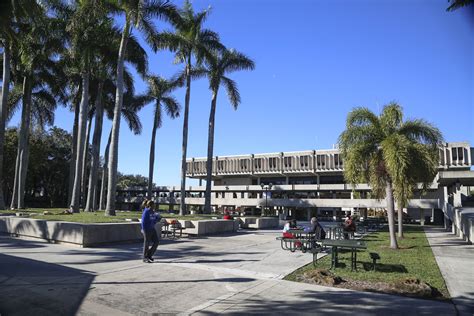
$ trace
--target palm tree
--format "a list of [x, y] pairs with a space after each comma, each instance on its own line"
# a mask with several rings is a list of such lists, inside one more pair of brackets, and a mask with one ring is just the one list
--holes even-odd
[[[128, 125], [129, 129], [136, 135], [142, 134], [142, 125], [138, 115], [138, 113], [149, 101], [149, 97], [145, 95], [133, 96], [133, 89], [128, 89], [124, 96], [122, 111], [122, 116]], [[108, 178], [108, 162], [110, 149], [112, 129], [111, 129], [108, 139], [104, 155], [104, 161], [102, 173], [102, 180], [100, 193], [99, 206], [100, 209], [106, 209], [106, 190]], [[106, 94], [106, 98], [111, 97], [105, 100], [105, 108], [109, 119], [113, 120], [114, 99], [112, 93]], [[126, 80], [124, 81], [133, 87], [133, 82]], [[113, 91], [116, 91], [115, 86], [112, 82]], [[131, 77], [125, 76], [125, 78], [129, 78], [131, 80]], [[127, 72], [123, 73], [127, 75]]]
[[241, 99], [236, 82], [226, 76], [228, 74], [235, 71], [244, 70], [253, 70], [255, 66], [254, 62], [245, 55], [234, 50], [225, 50], [225, 51], [214, 54], [213, 58], [207, 60], [208, 67], [205, 71], [209, 81], [209, 87], [212, 92], [211, 108], [210, 112], [208, 133], [207, 168], [205, 202], [204, 211], [210, 214], [211, 210], [211, 195], [212, 173], [212, 162], [214, 142], [214, 137], [215, 115], [219, 88], [221, 84], [225, 87], [231, 105], [236, 109], [240, 103]]
[[190, 2], [186, 0], [184, 4], [184, 8], [180, 12], [180, 16], [175, 26], [176, 31], [174, 33], [170, 32], [164, 32], [156, 39], [154, 48], [167, 48], [176, 53], [176, 60], [185, 64], [184, 75], [186, 83], [185, 105], [183, 122], [182, 141], [181, 174], [181, 190], [180, 215], [184, 215], [186, 212], [185, 193], [186, 179], [186, 162], [188, 135], [188, 128], [190, 97], [192, 74], [192, 58], [194, 54], [199, 64], [206, 57], [210, 57], [212, 51], [223, 49], [223, 45], [220, 43], [218, 34], [208, 29], [204, 29], [203, 25], [210, 11], [205, 10], [195, 13]]
[[402, 208], [406, 207], [408, 200], [416, 188], [417, 183], [422, 182], [425, 188], [433, 180], [438, 164], [438, 147], [442, 139], [441, 133], [437, 128], [422, 120], [413, 120], [403, 121], [403, 114], [402, 109], [397, 103], [390, 103], [383, 108], [382, 113], [378, 116], [366, 108], [356, 108], [350, 112], [347, 118], [346, 129], [339, 137], [339, 143], [344, 161], [344, 177], [355, 186], [359, 183], [369, 183], [375, 196], [386, 199], [390, 238], [390, 248], [394, 249], [398, 248], [395, 232], [394, 219], [394, 202], [396, 198], [399, 208], [399, 225], [401, 225]]
[[40, 89], [47, 86], [52, 90], [58, 90], [55, 80], [57, 69], [57, 63], [54, 57], [63, 49], [63, 41], [55, 27], [55, 20], [46, 16], [43, 9], [40, 17], [35, 20], [26, 19], [18, 22], [18, 49], [13, 53], [12, 60], [15, 65], [15, 76], [22, 79], [23, 84], [22, 101], [23, 106], [19, 133], [18, 150], [15, 172], [15, 181], [14, 192], [11, 205], [12, 208], [24, 208], [24, 193], [28, 161], [28, 140], [29, 136], [32, 102], [36, 89]]
[[109, 159], [108, 186], [106, 214], [111, 216], [115, 216], [115, 203], [118, 157], [118, 147], [120, 124], [121, 112], [123, 101], [124, 83], [123, 74], [125, 55], [129, 38], [132, 32], [133, 27], [137, 28], [145, 35], [145, 39], [150, 43], [157, 37], [157, 32], [152, 19], [157, 18], [173, 21], [177, 20], [177, 12], [175, 6], [165, 1], [121, 0], [111, 1], [113, 3], [112, 12], [125, 14], [125, 23], [123, 29], [118, 56], [116, 74], [117, 86], [112, 131]]
[[66, 15], [70, 15], [70, 19], [67, 28], [70, 38], [72, 53], [75, 63], [81, 74], [81, 99], [79, 113], [79, 117], [77, 139], [77, 152], [74, 182], [71, 200], [71, 210], [76, 213], [79, 211], [81, 196], [81, 189], [84, 160], [84, 146], [86, 146], [86, 129], [89, 99], [89, 86], [91, 69], [91, 65], [103, 38], [102, 30], [104, 25], [107, 26], [111, 24], [109, 18], [107, 18], [105, 8], [97, 1], [77, 1], [72, 4], [72, 8], [63, 8]]
[[149, 170], [147, 197], [151, 198], [152, 194], [153, 178], [155, 155], [155, 142], [157, 129], [161, 127], [162, 123], [162, 115], [163, 109], [173, 119], [179, 116], [180, 106], [178, 102], [170, 93], [178, 87], [182, 86], [182, 80], [179, 79], [167, 80], [161, 77], [151, 76], [148, 79], [148, 90], [146, 94], [155, 101], [154, 118], [150, 148], [149, 163]]
[[448, 11], [453, 11], [466, 6], [472, 5], [473, 1], [474, 0], [449, 0], [447, 1], [451, 3], [450, 6], [445, 10]]
[[16, 25], [15, 21], [19, 21], [25, 18], [30, 18], [34, 16], [39, 12], [39, 8], [35, 0], [27, 0], [19, 2], [10, 0], [0, 2], [0, 46], [3, 47], [3, 55], [2, 84], [0, 104], [0, 210], [5, 209], [5, 204], [3, 192], [3, 164], [5, 129], [5, 123], [7, 112], [8, 97], [10, 88], [11, 64], [11, 50], [16, 48], [15, 42], [17, 41]]

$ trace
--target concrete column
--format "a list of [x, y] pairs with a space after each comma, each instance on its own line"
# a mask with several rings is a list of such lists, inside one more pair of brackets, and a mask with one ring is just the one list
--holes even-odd
[[289, 177], [288, 176], [284, 177], [287, 178], [285, 180], [285, 184], [289, 185]]
[[424, 226], [425, 223], [424, 218], [424, 209], [421, 209], [420, 207], [419, 211], [420, 221], [420, 225], [423, 226]]
[[307, 220], [310, 221], [311, 219], [311, 209], [309, 208], [307, 208]]
[[462, 207], [461, 196], [461, 190], [459, 190], [456, 188], [455, 187], [455, 192], [453, 194], [453, 206], [456, 207]]

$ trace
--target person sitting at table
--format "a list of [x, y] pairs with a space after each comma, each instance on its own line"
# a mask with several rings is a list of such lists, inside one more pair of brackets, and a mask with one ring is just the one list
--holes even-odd
[[[292, 221], [290, 220], [285, 223], [283, 230], [283, 236], [284, 238], [295, 239], [296, 237], [293, 233], [289, 232], [291, 229], [295, 229], [291, 227]], [[296, 240], [295, 245], [298, 248], [302, 246], [302, 243]]]
[[297, 223], [296, 219], [294, 219], [290, 221], [290, 228], [293, 229], [298, 229]]
[[310, 233], [315, 234], [316, 238], [320, 240], [325, 239], [326, 233], [324, 230], [324, 229], [320, 223], [318, 221], [316, 217], [312, 217], [311, 220], [311, 226], [309, 227], [307, 227], [303, 230], [307, 233]]
[[344, 233], [344, 239], [349, 239], [349, 233], [357, 231], [356, 230], [356, 225], [351, 215], [348, 215], [343, 227]]

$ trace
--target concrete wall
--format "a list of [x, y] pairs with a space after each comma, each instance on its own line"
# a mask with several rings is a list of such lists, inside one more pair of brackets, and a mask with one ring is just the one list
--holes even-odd
[[38, 238], [54, 242], [67, 243], [74, 244], [86, 247], [108, 243], [131, 241], [137, 241], [142, 239], [139, 223], [105, 223], [89, 224], [55, 221], [51, 221], [36, 219], [12, 217], [0, 217], [0, 233], [29, 237]]
[[279, 227], [279, 218], [275, 217], [239, 217], [240, 222], [240, 226], [243, 228], [251, 228], [258, 229], [271, 228], [275, 228]]
[[181, 225], [185, 228], [184, 233], [190, 235], [194, 235], [199, 236], [216, 234], [237, 232], [239, 225], [239, 220], [200, 220], [198, 221], [180, 220]]
[[[68, 243], [87, 247], [110, 243], [119, 242], [137, 241], [142, 240], [142, 236], [140, 223], [102, 223], [90, 224], [41, 220], [37, 219], [10, 217], [0, 217], [0, 233], [29, 237], [39, 238], [53, 242]], [[236, 232], [239, 227], [239, 220], [213, 220], [187, 221], [181, 220], [180, 223], [186, 228], [185, 233], [198, 236]], [[157, 223], [156, 230], [161, 233], [161, 224]]]

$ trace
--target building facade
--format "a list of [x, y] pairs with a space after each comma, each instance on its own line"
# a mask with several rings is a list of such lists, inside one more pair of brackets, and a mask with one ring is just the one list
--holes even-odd
[[[217, 209], [225, 208], [257, 211], [262, 208], [273, 214], [300, 219], [306, 219], [315, 215], [333, 217], [343, 216], [348, 211], [367, 217], [367, 210], [382, 210], [386, 208], [385, 201], [376, 199], [371, 196], [371, 188], [366, 184], [358, 184], [355, 188], [345, 182], [343, 177], [344, 163], [338, 149], [285, 152], [262, 154], [253, 154], [233, 156], [221, 156], [213, 158], [213, 179], [211, 204]], [[474, 177], [472, 170], [474, 149], [466, 142], [446, 143], [439, 149], [440, 153], [439, 171], [426, 194], [416, 193], [405, 212], [415, 218], [428, 216], [432, 219], [438, 218], [449, 212], [448, 208], [461, 206], [463, 201], [467, 201]], [[201, 182], [206, 176], [206, 158], [189, 158], [187, 162], [187, 177], [200, 180], [200, 186], [190, 186], [186, 188], [186, 204], [191, 209], [200, 209], [204, 204], [205, 187]], [[179, 187], [158, 187], [154, 192], [156, 202], [174, 205], [180, 202]], [[140, 196], [123, 196], [131, 193], [129, 189], [128, 192], [118, 192], [120, 201], [140, 200]]]

